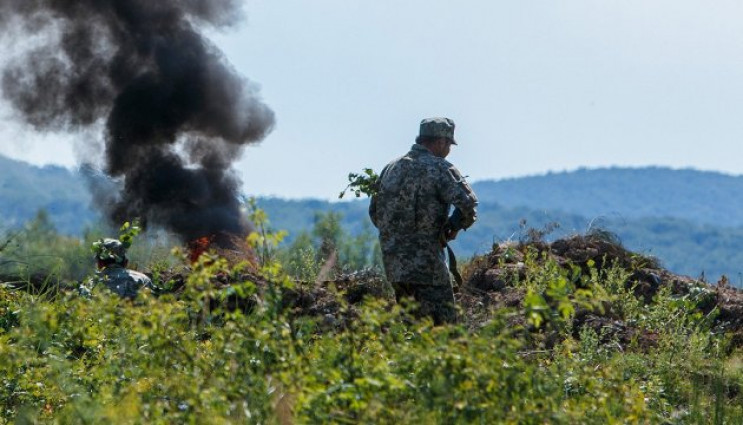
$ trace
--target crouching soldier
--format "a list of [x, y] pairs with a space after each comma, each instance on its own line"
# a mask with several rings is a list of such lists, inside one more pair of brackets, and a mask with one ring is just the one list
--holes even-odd
[[143, 288], [155, 289], [150, 278], [144, 274], [133, 270], [127, 269], [128, 261], [126, 253], [126, 248], [122, 242], [116, 239], [107, 238], [98, 241], [93, 244], [94, 257], [97, 263], [98, 270], [95, 276], [85, 285], [80, 288], [83, 295], [89, 295], [91, 290], [95, 285], [102, 284], [106, 286], [111, 291], [124, 298], [132, 299], [136, 297], [139, 290]]

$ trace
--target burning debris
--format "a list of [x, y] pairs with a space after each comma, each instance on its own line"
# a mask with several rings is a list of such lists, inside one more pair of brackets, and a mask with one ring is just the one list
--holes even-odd
[[274, 113], [259, 99], [256, 87], [233, 70], [216, 47], [203, 37], [199, 30], [204, 27], [223, 27], [238, 23], [242, 15], [241, 2], [234, 0], [88, 0], [66, 1], [42, 0], [4, 0], [0, 5], [0, 30], [5, 35], [34, 34], [45, 38], [44, 44], [29, 49], [5, 65], [2, 75], [2, 94], [26, 122], [39, 130], [54, 131], [104, 128], [105, 158], [104, 170], [110, 177], [122, 181], [119, 193], [96, 191], [96, 203], [115, 225], [138, 216], [144, 225], [158, 225], [176, 233], [186, 242], [214, 234], [216, 244], [229, 244], [229, 235], [244, 235], [247, 225], [241, 218], [238, 194], [241, 183], [231, 167], [245, 145], [261, 141], [274, 126]]
[[188, 253], [188, 257], [191, 264], [195, 263], [203, 253], [207, 252], [212, 242], [212, 237], [205, 236], [191, 241], [187, 242]]

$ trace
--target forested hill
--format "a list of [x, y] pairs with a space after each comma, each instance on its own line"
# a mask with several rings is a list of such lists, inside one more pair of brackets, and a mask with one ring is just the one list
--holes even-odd
[[[454, 248], [463, 256], [488, 252], [494, 242], [523, 239], [529, 227], [540, 229], [557, 222], [561, 227], [547, 235], [547, 239], [585, 231], [591, 227], [601, 227], [615, 233], [629, 249], [658, 257], [667, 268], [675, 272], [695, 276], [703, 272], [711, 281], [726, 273], [736, 285], [743, 279], [743, 212], [742, 208], [743, 178], [708, 172], [656, 168], [630, 169], [613, 168], [548, 174], [542, 176], [473, 183], [481, 201], [480, 218], [477, 224], [458, 238]], [[97, 215], [90, 207], [90, 197], [81, 174], [58, 167], [36, 167], [0, 156], [0, 231], [21, 225], [41, 210], [46, 210], [57, 229], [64, 234], [78, 235], [98, 220]], [[351, 234], [373, 231], [366, 213], [368, 201], [337, 202], [259, 198], [259, 205], [267, 211], [273, 227], [290, 231], [290, 240], [302, 232], [311, 230], [317, 212], [335, 211], [342, 214], [342, 225]], [[339, 177], [339, 188], [343, 187], [343, 179]]]
[[25, 223], [41, 209], [46, 210], [59, 231], [69, 234], [79, 234], [85, 227], [97, 221], [97, 215], [90, 208], [90, 196], [82, 176], [63, 167], [53, 166], [38, 167], [22, 162], [16, 161], [0, 155], [0, 225], [13, 227]]
[[688, 220], [695, 223], [729, 227], [743, 225], [743, 176], [734, 176], [713, 172], [705, 172], [687, 169], [673, 170], [666, 168], [649, 167], [636, 169], [628, 168], [582, 169], [575, 171], [493, 181], [474, 182], [473, 187], [483, 202], [494, 202], [504, 206], [522, 206], [537, 209], [558, 210], [588, 217], [640, 218], [651, 217], [674, 217]]

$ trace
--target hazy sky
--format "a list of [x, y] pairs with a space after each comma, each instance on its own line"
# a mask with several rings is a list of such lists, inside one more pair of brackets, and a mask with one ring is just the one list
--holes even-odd
[[[277, 127], [262, 144], [247, 149], [238, 164], [247, 193], [291, 197], [335, 198], [346, 182], [347, 173], [369, 166], [378, 170], [390, 160], [405, 153], [415, 139], [420, 118], [443, 115], [455, 119], [459, 144], [448, 158], [473, 180], [510, 177], [587, 167], [659, 165], [741, 173], [743, 149], [743, 3], [738, 0], [693, 1], [683, 0], [578, 0], [562, 1], [314, 0], [310, 1], [252, 0], [246, 4], [248, 19], [240, 28], [211, 36], [235, 68], [262, 87], [263, 98], [277, 113]], [[75, 164], [74, 136], [38, 135], [15, 124], [6, 106], [0, 105], [0, 153], [35, 163]]]

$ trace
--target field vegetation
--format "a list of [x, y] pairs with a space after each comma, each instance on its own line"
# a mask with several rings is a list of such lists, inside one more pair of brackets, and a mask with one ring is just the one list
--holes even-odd
[[60, 236], [42, 213], [22, 229], [5, 231], [0, 237], [0, 408], [0, 423], [433, 423], [596, 424], [618, 423], [743, 424], [743, 296], [723, 283], [714, 287], [662, 271], [653, 259], [624, 250], [610, 235], [597, 232], [546, 243], [540, 231], [528, 232], [521, 240], [501, 244], [461, 265], [465, 283], [456, 293], [462, 316], [459, 324], [437, 327], [408, 313], [410, 304], [396, 305], [379, 266], [379, 252], [371, 230], [354, 236], [346, 233], [337, 214], [316, 215], [313, 230], [283, 243], [284, 233], [272, 230], [264, 212], [249, 202], [247, 206], [256, 231], [245, 239], [248, 247], [240, 254], [211, 250], [191, 263], [186, 252], [165, 235], [143, 234], [135, 239], [131, 257], [135, 267], [151, 275], [160, 292], [142, 291], [134, 301], [122, 299], [97, 286], [90, 297], [79, 296], [77, 286], [94, 272], [89, 247], [104, 231], [91, 229], [82, 239]]

